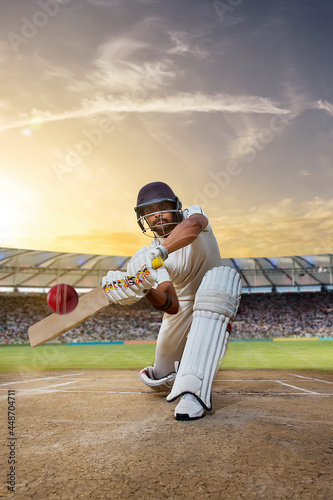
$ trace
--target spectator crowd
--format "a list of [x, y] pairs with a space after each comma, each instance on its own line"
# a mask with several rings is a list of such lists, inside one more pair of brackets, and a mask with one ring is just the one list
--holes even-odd
[[[333, 309], [333, 293], [328, 292], [316, 293], [250, 294], [243, 294], [239, 311], [236, 319], [232, 326], [231, 338], [240, 339], [286, 337], [333, 337], [332, 315]], [[154, 310], [147, 300], [144, 299], [138, 303], [127, 307], [112, 305], [86, 321], [69, 332], [54, 340], [61, 343], [76, 342], [108, 342], [142, 340], [156, 340], [162, 318], [162, 313]], [[28, 343], [28, 328], [50, 314], [46, 301], [46, 296], [42, 294], [0, 294], [0, 344]]]
[[263, 338], [286, 337], [333, 337], [333, 323], [332, 319], [333, 307], [333, 293], [329, 292], [323, 292], [311, 293], [307, 293], [243, 294], [240, 306], [236, 320], [232, 326], [232, 335], [236, 338]]

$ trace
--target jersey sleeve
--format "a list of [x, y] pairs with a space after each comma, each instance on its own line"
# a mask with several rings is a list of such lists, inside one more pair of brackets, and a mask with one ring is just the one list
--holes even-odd
[[191, 215], [196, 214], [200, 214], [206, 217], [208, 223], [206, 227], [203, 231], [207, 231], [211, 228], [208, 217], [205, 213], [200, 206], [198, 206], [194, 205], [183, 210], [183, 218], [186, 219], [190, 217]]
[[164, 282], [169, 281], [171, 282], [171, 279], [169, 274], [166, 268], [164, 267], [162, 267], [156, 270], [157, 274], [156, 283], [153, 288], [157, 288], [160, 284]]
[[188, 218], [192, 215], [195, 214], [199, 214], [203, 215], [208, 219], [207, 215], [204, 213], [201, 207], [194, 205], [183, 210], [183, 215], [184, 219]]

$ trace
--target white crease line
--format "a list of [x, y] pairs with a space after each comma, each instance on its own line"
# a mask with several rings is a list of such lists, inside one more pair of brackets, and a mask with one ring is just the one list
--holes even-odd
[[[311, 393], [307, 392], [304, 394], [299, 392], [293, 393], [294, 392], [281, 393], [273, 392], [269, 393], [263, 392], [213, 392], [212, 394], [215, 396], [264, 396], [268, 397], [285, 396], [302, 396], [300, 397], [308, 396], [312, 396], [329, 397], [333, 396], [333, 393]], [[68, 390], [51, 390], [44, 391], [48, 394], [51, 393], [63, 393], [70, 394], [75, 393], [112, 394], [116, 395], [119, 394], [130, 394], [154, 396], [159, 395], [157, 394], [163, 395], [162, 393], [137, 391], [102, 391]]]
[[[151, 395], [155, 395], [158, 393], [154, 392], [147, 392], [139, 391], [141, 392], [129, 391], [98, 391], [70, 390], [67, 391], [63, 390], [58, 390], [54, 391], [50, 390], [51, 391], [47, 391], [48, 393], [52, 392], [56, 393], [60, 392], [65, 393], [83, 393], [104, 394], [140, 394]], [[159, 393], [162, 394], [162, 393], [163, 392]]]
[[275, 382], [279, 383], [285, 386], [291, 387], [291, 388], [299, 390], [307, 393], [314, 394], [321, 394], [319, 393], [314, 391], [306, 390], [308, 389], [303, 389], [299, 387], [288, 384], [285, 383], [279, 380], [275, 380]]
[[76, 376], [85, 374], [85, 372], [81, 372], [83, 373], [69, 374], [63, 375], [61, 376], [49, 377], [33, 379], [28, 380], [24, 380], [13, 382], [9, 382], [1, 384], [0, 385], [1, 386], [5, 386], [22, 383], [26, 383], [44, 380], [49, 380], [59, 378]]
[[290, 374], [291, 376], [303, 378], [304, 379], [313, 380], [329, 384], [333, 384], [333, 382], [328, 381], [315, 378], [302, 376], [301, 375], [291, 374]]
[[[249, 379], [221, 380], [217, 379], [219, 380], [214, 379], [214, 383], [217, 382], [223, 382], [227, 386], [229, 382], [274, 382], [274, 380], [270, 379], [262, 379], [264, 380]], [[79, 379], [88, 381], [92, 384], [100, 385], [100, 381], [91, 379]], [[129, 382], [123, 379], [107, 379], [106, 381], [109, 382]], [[0, 391], [7, 391], [9, 387], [1, 388], [0, 386]], [[31, 380], [31, 382], [36, 381], [42, 380], [46, 380], [47, 378], [43, 379], [39, 379]], [[104, 392], [102, 391], [86, 391], [89, 392]], [[111, 391], [111, 393], [117, 393], [117, 391]], [[103, 382], [105, 382], [105, 378], [104, 380], [103, 378]], [[5, 385], [7, 384], [3, 384], [1, 385]], [[27, 382], [29, 381], [24, 381]]]
[[72, 381], [59, 384], [52, 385], [44, 387], [29, 389], [18, 389], [17, 391], [24, 394], [34, 392], [49, 392], [48, 389], [52, 388], [71, 384], [80, 382], [80, 380], [75, 380], [77, 381]]
[[265, 396], [267, 397], [284, 396], [333, 396], [333, 393], [305, 393], [305, 394], [297, 392], [296, 393], [292, 392], [283, 393], [273, 392], [268, 393], [264, 392], [214, 392], [211, 394], [216, 395], [221, 395], [225, 396], [229, 395], [248, 396], [248, 395], [255, 396]]
[[[272, 379], [214, 379], [214, 382], [222, 382], [226, 383], [231, 382], [273, 382], [276, 380]], [[285, 381], [291, 381], [293, 380], [285, 379], [285, 380], [283, 379]]]

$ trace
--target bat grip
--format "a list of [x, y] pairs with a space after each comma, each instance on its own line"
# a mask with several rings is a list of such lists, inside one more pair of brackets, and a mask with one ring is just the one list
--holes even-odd
[[160, 257], [155, 257], [152, 261], [152, 266], [155, 270], [163, 266], [164, 264], [164, 260], [159, 256]]

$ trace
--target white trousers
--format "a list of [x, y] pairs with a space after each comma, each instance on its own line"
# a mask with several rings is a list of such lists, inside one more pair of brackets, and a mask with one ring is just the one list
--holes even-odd
[[175, 371], [174, 363], [177, 361], [180, 362], [192, 322], [193, 308], [194, 301], [179, 301], [179, 312], [174, 315], [164, 314], [157, 341], [154, 366], [154, 376], [159, 379], [166, 376]]

